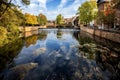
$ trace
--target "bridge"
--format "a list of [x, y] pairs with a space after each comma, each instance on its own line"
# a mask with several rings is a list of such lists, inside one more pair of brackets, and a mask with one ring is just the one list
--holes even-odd
[[20, 26], [19, 29], [21, 32], [34, 31], [39, 29], [40, 28], [57, 28], [55, 27], [60, 28], [80, 28], [79, 25], [79, 17], [77, 16], [75, 16], [71, 18], [65, 18], [64, 21], [65, 23], [62, 25], [57, 25], [56, 26], [55, 21], [48, 21], [47, 25], [45, 26]]
[[79, 16], [77, 15], [75, 16], [74, 16], [71, 18], [65, 18], [64, 20], [64, 24], [61, 25], [57, 25], [55, 21], [51, 21], [49, 20], [47, 24], [47, 28], [55, 28], [60, 26], [64, 28], [80, 28], [79, 25]]
[[70, 26], [75, 28], [79, 28], [79, 16], [77, 15], [75, 16], [74, 16], [71, 18], [65, 18], [64, 21], [65, 19], [65, 24], [66, 26]]

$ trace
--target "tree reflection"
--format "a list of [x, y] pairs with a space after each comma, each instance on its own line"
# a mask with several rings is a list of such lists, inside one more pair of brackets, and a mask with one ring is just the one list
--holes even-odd
[[[80, 45], [79, 50], [80, 48], [80, 54], [82, 54], [83, 58], [91, 59], [94, 60], [92, 59], [96, 60], [96, 62], [98, 66], [102, 71], [106, 73], [106, 72], [109, 73], [104, 75], [111, 78], [108, 79], [114, 80], [118, 80], [120, 77], [119, 70], [120, 72], [120, 61], [119, 54], [116, 52], [112, 51], [106, 47], [103, 47], [101, 44], [101, 46], [97, 44], [96, 46], [96, 44], [93, 40], [93, 39], [88, 36], [84, 36], [83, 34], [79, 35], [79, 33], [75, 33], [77, 34], [74, 33], [74, 34], [75, 38], [79, 41]], [[104, 44], [106, 44], [105, 42]]]
[[61, 30], [58, 29], [57, 34], [57, 38], [61, 38], [62, 34]]
[[119, 74], [120, 68], [120, 61], [119, 54], [116, 53], [112, 51], [110, 52], [104, 49], [99, 49], [96, 53], [96, 62], [99, 67], [105, 72], [109, 72], [109, 75], [111, 76], [109, 76], [111, 80], [119, 80], [120, 78], [120, 72]]
[[44, 31], [40, 31], [42, 32], [39, 32], [38, 38], [41, 40], [45, 39], [47, 35], [48, 34]]
[[79, 47], [80, 53], [82, 53], [83, 57], [87, 57], [87, 59], [94, 59], [95, 57], [95, 51], [96, 45], [93, 40], [89, 37], [87, 37], [83, 35], [80, 34], [80, 32], [74, 32], [73, 34], [75, 38], [79, 41], [80, 46]]
[[11, 62], [16, 55], [18, 54], [21, 49], [23, 45], [23, 40], [21, 39], [17, 39], [17, 40], [11, 43], [7, 44], [2, 47], [0, 47], [0, 71], [4, 69], [7, 65], [7, 64]]
[[38, 39], [38, 35], [32, 35], [34, 36], [27, 37], [25, 40], [25, 46], [28, 47], [33, 44], [33, 45], [37, 43], [36, 42]]

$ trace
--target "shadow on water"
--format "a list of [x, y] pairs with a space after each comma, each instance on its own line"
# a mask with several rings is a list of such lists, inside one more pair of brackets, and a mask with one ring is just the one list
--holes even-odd
[[[0, 49], [2, 52], [1, 61], [0, 65], [4, 66], [0, 69], [4, 71], [4, 75], [2, 79], [0, 80], [118, 80], [120, 77], [119, 70], [120, 72], [120, 57], [118, 53], [113, 51], [104, 45], [99, 44], [99, 41], [96, 39], [91, 35], [78, 30], [72, 29], [40, 29], [38, 32], [38, 36], [37, 34], [30, 36], [26, 38], [21, 41], [18, 40], [18, 43], [12, 43], [12, 45], [6, 46]], [[116, 45], [109, 42], [107, 42], [111, 45]], [[97, 39], [100, 40], [104, 44], [104, 40]], [[119, 50], [118, 46], [117, 49], [115, 46], [115, 50]], [[8, 64], [7, 69], [5, 66]], [[10, 57], [10, 60], [7, 58], [8, 57]], [[12, 55], [9, 53], [13, 53]], [[3, 57], [3, 56], [7, 56], [7, 57]], [[5, 49], [4, 50], [4, 51], [1, 50]]]
[[[19, 39], [15, 41], [5, 45], [1, 47], [0, 48], [0, 72], [8, 66], [8, 64], [10, 64], [13, 60], [14, 57], [17, 56], [21, 49], [23, 45], [23, 40], [21, 39]], [[0, 73], [0, 77], [1, 79], [1, 75]]]
[[[79, 35], [79, 33], [77, 34], [78, 33], [74, 34], [74, 35], [77, 40], [79, 40], [80, 44], [84, 45], [82, 46], [84, 47], [80, 49], [80, 52], [84, 53], [82, 54], [84, 55], [88, 55], [89, 53], [89, 57], [91, 55], [93, 60], [94, 58], [96, 61], [96, 63], [100, 69], [105, 73], [103, 73], [104, 75], [108, 74], [109, 78], [107, 79], [114, 80], [119, 80], [120, 78], [120, 72], [119, 74], [120, 68], [120, 53], [119, 55], [120, 51], [120, 44], [106, 39], [100, 37], [94, 36], [92, 35], [81, 31]], [[96, 45], [97, 50], [95, 49], [94, 48], [95, 45], [91, 45], [93, 44], [97, 44]], [[102, 78], [104, 79], [106, 80], [106, 78]], [[88, 57], [87, 57], [87, 58], [91, 59]]]

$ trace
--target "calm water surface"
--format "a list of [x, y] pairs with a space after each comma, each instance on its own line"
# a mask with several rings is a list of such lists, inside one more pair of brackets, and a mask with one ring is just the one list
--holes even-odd
[[[5, 50], [1, 52], [8, 54], [7, 55], [11, 58], [6, 59], [2, 57], [0, 59], [2, 60], [0, 64], [1, 65], [3, 65], [0, 67], [1, 71], [1, 79], [6, 80], [116, 80], [120, 78], [120, 72], [119, 74], [120, 66], [120, 59], [118, 54], [112, 54], [115, 55], [111, 57], [110, 54], [105, 54], [97, 53], [89, 47], [89, 43], [93, 45], [99, 45], [90, 38], [88, 37], [82, 37], [80, 32], [79, 30], [71, 29], [41, 29], [38, 31], [38, 35], [34, 35], [21, 40], [17, 42], [14, 42], [17, 44], [12, 44], [10, 47], [8, 44], [7, 50], [5, 46]], [[88, 49], [91, 51], [87, 51], [86, 48], [82, 50], [78, 47], [85, 44], [88, 45]]]

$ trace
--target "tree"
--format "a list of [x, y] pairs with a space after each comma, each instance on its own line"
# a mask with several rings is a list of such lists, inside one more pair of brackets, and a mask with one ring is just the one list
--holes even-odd
[[87, 1], [81, 5], [78, 9], [78, 13], [76, 14], [79, 14], [79, 18], [80, 22], [81, 22], [87, 25], [89, 23], [95, 19], [97, 15], [97, 11], [96, 8], [97, 10], [97, 5], [95, 1]]
[[1, 26], [0, 27], [0, 48], [2, 44], [6, 42], [5, 41], [7, 38], [7, 32], [6, 28], [5, 28]]
[[[4, 16], [4, 14], [7, 10], [9, 6], [10, 8], [12, 5], [16, 5], [12, 3], [11, 4], [12, 0], [0, 0], [0, 20], [3, 14]], [[21, 2], [25, 5], [29, 5], [30, 4], [30, 0], [21, 0]]]
[[23, 14], [21, 10], [18, 10], [18, 8], [14, 8], [14, 10], [13, 10], [16, 16], [17, 16], [17, 20], [16, 24], [19, 26], [21, 26], [25, 25], [25, 19], [26, 19], [24, 14]]
[[59, 25], [64, 24], [63, 19], [64, 19], [62, 15], [60, 13], [58, 16], [57, 14], [56, 23]]
[[99, 11], [97, 20], [98, 24], [103, 24], [101, 23], [108, 25], [108, 29], [111, 25], [112, 28], [114, 26], [115, 18], [115, 11], [112, 5], [113, 4], [106, 5], [106, 8], [103, 10], [105, 11]]
[[37, 18], [39, 25], [46, 25], [47, 23], [47, 19], [45, 15], [41, 13], [37, 16]]
[[[1, 44], [3, 44], [3, 45], [9, 43], [7, 42], [11, 42], [19, 38], [19, 31], [18, 27], [19, 25], [23, 25], [24, 21], [25, 23], [25, 18], [23, 14], [18, 8], [19, 7], [15, 6], [16, 5], [12, 3], [11, 4], [12, 0], [0, 0], [0, 42], [0, 46], [2, 46]], [[24, 5], [28, 5], [30, 3], [28, 1], [30, 0], [20, 0], [22, 1]]]
[[104, 13], [105, 17], [104, 15], [105, 21], [107, 24], [109, 29], [109, 26], [113, 26], [114, 25], [115, 17], [115, 11], [112, 7], [110, 4], [105, 10]]
[[9, 9], [5, 12], [0, 21], [0, 25], [7, 28], [9, 26], [13, 24], [18, 24], [18, 22], [19, 18], [17, 16], [14, 11], [14, 8], [7, 8]]
[[25, 16], [26, 19], [25, 24], [28, 25], [34, 25], [38, 24], [37, 19], [37, 17], [33, 15], [26, 13]]
[[120, 9], [120, 0], [112, 0], [113, 6], [114, 7], [118, 9]]

